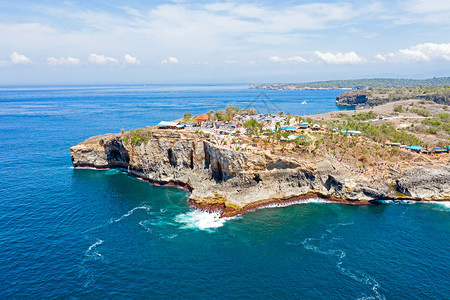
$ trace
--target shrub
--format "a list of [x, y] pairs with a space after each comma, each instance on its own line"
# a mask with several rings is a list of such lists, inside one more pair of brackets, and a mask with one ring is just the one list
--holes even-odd
[[399, 113], [403, 112], [403, 105], [398, 105], [394, 107], [394, 112], [398, 112]]
[[125, 144], [129, 144], [133, 145], [138, 146], [144, 143], [146, 143], [151, 139], [152, 135], [152, 133], [150, 129], [146, 128], [142, 128], [142, 129], [131, 130], [130, 132], [126, 133], [122, 139]]

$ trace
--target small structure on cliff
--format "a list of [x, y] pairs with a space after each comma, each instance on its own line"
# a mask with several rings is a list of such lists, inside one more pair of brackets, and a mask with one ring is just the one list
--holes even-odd
[[422, 151], [422, 147], [420, 146], [408, 146], [410, 147], [406, 147], [406, 148], [411, 150], [412, 151], [419, 153]]
[[308, 123], [302, 123], [304, 124], [300, 124], [298, 125], [298, 129], [306, 129], [310, 126], [309, 125]]
[[197, 123], [197, 125], [201, 125], [200, 124], [209, 120], [209, 116], [207, 114], [203, 114], [199, 116], [195, 118], [195, 119]]
[[281, 126], [281, 131], [294, 132], [297, 128], [294, 126]]
[[161, 121], [157, 126], [161, 129], [177, 129], [179, 124], [178, 122], [173, 122]]
[[313, 131], [319, 131], [321, 128], [322, 127], [318, 124], [314, 124], [312, 128]]

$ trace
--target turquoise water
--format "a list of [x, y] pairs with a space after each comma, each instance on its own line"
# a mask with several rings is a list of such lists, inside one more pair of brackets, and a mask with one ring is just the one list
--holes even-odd
[[[0, 298], [11, 298], [226, 298], [391, 299], [450, 299], [449, 281], [450, 211], [449, 203], [412, 204], [406, 203], [371, 206], [353, 206], [325, 203], [311, 203], [262, 209], [231, 219], [218, 219], [213, 215], [193, 210], [187, 206], [188, 193], [175, 188], [152, 186], [116, 170], [101, 171], [71, 168], [69, 147], [93, 135], [153, 125], [161, 120], [173, 120], [188, 110], [194, 114], [232, 104], [244, 107], [250, 104], [260, 91], [247, 89], [242, 86], [116, 86], [112, 87], [60, 87], [0, 88], [0, 246]], [[313, 114], [337, 109], [333, 100], [341, 91], [265, 91], [280, 109], [297, 114]]]

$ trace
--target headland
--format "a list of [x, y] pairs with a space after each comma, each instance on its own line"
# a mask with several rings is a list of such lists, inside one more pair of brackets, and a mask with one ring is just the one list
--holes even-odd
[[[412, 100], [378, 106], [371, 110], [333, 112], [311, 116], [292, 116], [288, 114], [257, 114], [253, 109], [241, 110], [231, 105], [225, 109], [195, 117], [188, 113], [181, 119], [174, 122], [162, 122], [156, 126], [113, 134], [107, 134], [90, 138], [70, 149], [74, 167], [109, 168], [120, 168], [132, 175], [158, 185], [171, 185], [181, 187], [190, 192], [190, 204], [198, 209], [220, 211], [223, 217], [233, 216], [260, 207], [271, 205], [286, 205], [318, 198], [327, 201], [354, 204], [368, 204], [386, 200], [446, 201], [450, 199], [449, 135], [447, 126], [449, 121], [448, 107], [432, 102], [421, 104], [431, 115], [425, 118], [412, 109], [399, 113], [399, 104], [404, 108], [417, 108], [418, 101]], [[428, 129], [436, 126], [438, 120], [442, 126], [433, 133]]]

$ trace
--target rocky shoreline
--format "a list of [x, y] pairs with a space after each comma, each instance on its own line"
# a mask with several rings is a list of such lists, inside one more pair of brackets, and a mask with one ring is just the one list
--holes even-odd
[[350, 172], [337, 161], [321, 156], [312, 157], [308, 159], [262, 151], [243, 152], [221, 146], [208, 137], [197, 133], [173, 130], [152, 129], [149, 140], [139, 145], [126, 144], [123, 140], [123, 134], [109, 134], [93, 137], [75, 146], [70, 149], [74, 167], [88, 167], [100, 169], [120, 168], [134, 176], [156, 185], [164, 185], [180, 187], [190, 192], [190, 204], [198, 209], [219, 211], [222, 217], [230, 217], [265, 206], [293, 204], [313, 198], [319, 198], [327, 201], [351, 204], [368, 204], [381, 200], [390, 200], [441, 201], [450, 200], [450, 168], [446, 166], [435, 166], [414, 168], [402, 174], [394, 174], [382, 184], [375, 186], [364, 177]]

